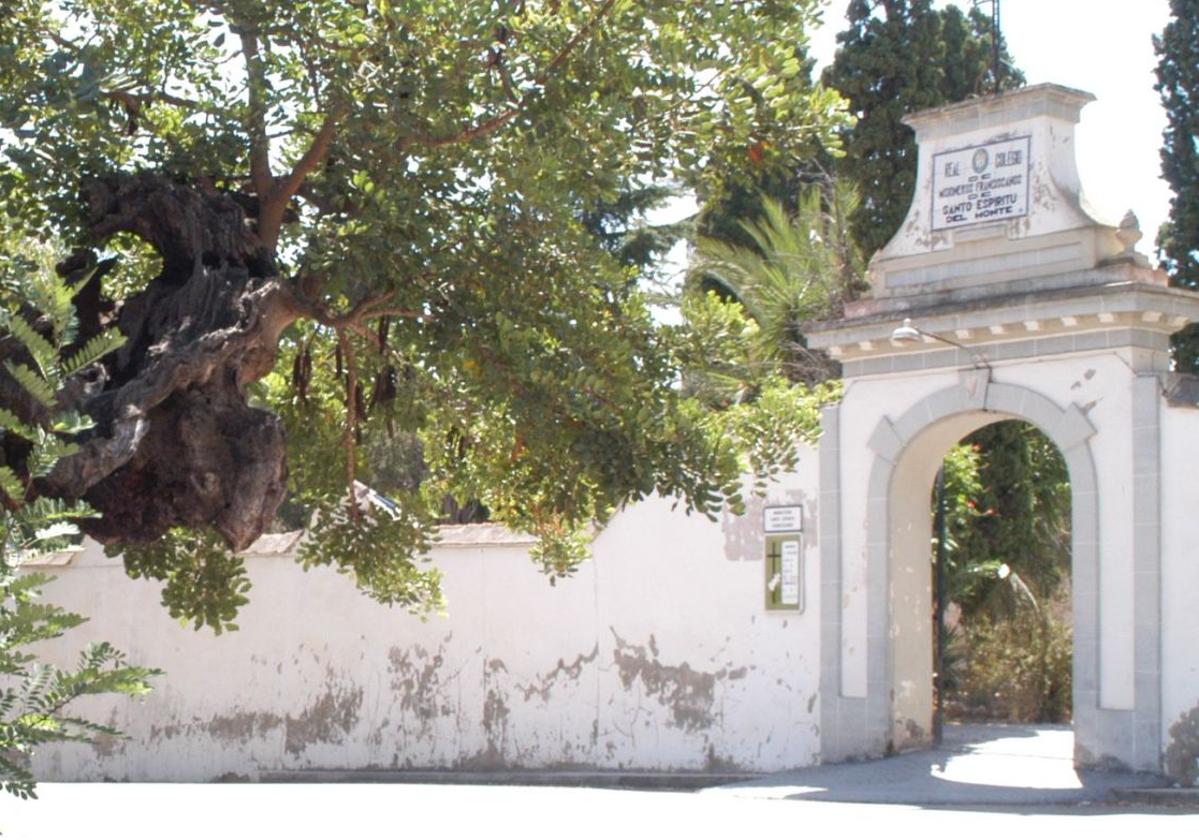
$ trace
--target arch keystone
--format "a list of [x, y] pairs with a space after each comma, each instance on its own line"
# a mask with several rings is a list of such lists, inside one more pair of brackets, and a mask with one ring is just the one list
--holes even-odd
[[1076, 403], [1071, 403], [1069, 407], [1059, 415], [1056, 423], [1050, 428], [1045, 429], [1049, 436], [1059, 447], [1063, 453], [1084, 442], [1097, 433], [1097, 430], [1086, 415]]

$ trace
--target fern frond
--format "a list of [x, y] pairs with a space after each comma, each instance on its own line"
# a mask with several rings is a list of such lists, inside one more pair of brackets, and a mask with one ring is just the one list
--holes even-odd
[[88, 417], [76, 411], [72, 410], [64, 412], [54, 419], [51, 430], [56, 434], [75, 435], [94, 427], [95, 423]]
[[71, 284], [60, 284], [68, 291], [67, 298], [68, 303], [81, 292], [91, 279], [99, 267], [98, 265], [87, 269], [79, 279]]
[[72, 355], [64, 362], [62, 370], [64, 377], [72, 375], [80, 370], [119, 348], [125, 343], [125, 337], [115, 330], [109, 330], [91, 338], [82, 348]]
[[6, 359], [5, 366], [9, 373], [21, 386], [44, 406], [49, 409], [53, 409], [55, 405], [56, 388], [43, 377], [23, 363], [16, 364]]
[[39, 369], [43, 378], [48, 380], [54, 378], [57, 353], [53, 345], [43, 336], [23, 317], [19, 315], [12, 315], [7, 324], [10, 333], [17, 338], [33, 358]]
[[30, 474], [35, 477], [42, 477], [48, 475], [59, 460], [74, 454], [80, 450], [80, 446], [76, 443], [62, 440], [50, 434], [45, 434], [31, 452], [27, 462]]
[[73, 523], [68, 521], [61, 521], [35, 531], [35, 542], [42, 542], [63, 537], [74, 537], [80, 534], [79, 527]]
[[37, 272], [31, 277], [29, 290], [31, 301], [36, 309], [50, 319], [61, 346], [72, 343], [75, 339], [77, 327], [77, 319], [73, 300], [95, 271], [93, 267], [81, 280], [74, 284], [68, 284], [51, 271]]
[[6, 430], [30, 441], [36, 440], [37, 436], [37, 431], [32, 427], [22, 422], [18, 416], [7, 408], [0, 407], [0, 430]]
[[0, 465], [0, 489], [14, 502], [20, 503], [24, 501], [25, 493], [25, 486], [11, 468], [6, 465]]
[[46, 527], [52, 523], [79, 519], [95, 515], [95, 511], [87, 503], [76, 501], [66, 501], [40, 497], [22, 511], [23, 518], [27, 525], [34, 528]]

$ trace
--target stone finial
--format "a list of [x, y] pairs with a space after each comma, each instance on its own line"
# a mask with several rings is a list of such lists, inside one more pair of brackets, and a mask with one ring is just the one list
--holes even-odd
[[1117, 233], [1117, 237], [1125, 247], [1125, 253], [1131, 253], [1137, 243], [1144, 237], [1140, 228], [1139, 220], [1133, 211], [1129, 209], [1121, 220]]
[[1136, 265], [1148, 268], [1148, 258], [1136, 251], [1135, 246], [1143, 237], [1138, 218], [1130, 208], [1122, 219], [1115, 235], [1123, 247], [1123, 251], [1114, 257], [1109, 258], [1108, 262], [1130, 261]]

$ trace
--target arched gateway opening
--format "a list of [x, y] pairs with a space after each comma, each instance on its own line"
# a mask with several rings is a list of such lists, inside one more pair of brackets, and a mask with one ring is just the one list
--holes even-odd
[[[1006, 420], [1022, 420], [1042, 431], [1058, 448], [1066, 462], [1071, 488], [1071, 508], [1084, 514], [1080, 519], [1071, 518], [1072, 577], [1079, 582], [1074, 591], [1089, 592], [1095, 576], [1094, 466], [1085, 440], [1075, 440], [1068, 450], [1049, 430], [1056, 429], [1063, 440], [1064, 413], [1029, 392], [1008, 392], [1022, 401], [1019, 412], [952, 407], [953, 390], [941, 396], [944, 415], [929, 418], [928, 424], [914, 433], [891, 458], [877, 452], [875, 468], [890, 490], [886, 521], [878, 524], [881, 539], [889, 545], [887, 566], [889, 627], [886, 672], [891, 702], [888, 750], [902, 750], [930, 744], [935, 733], [936, 631], [934, 624], [936, 589], [934, 574], [930, 574], [929, 546], [934, 534], [927, 501], [946, 453], [963, 438], [989, 425]], [[1073, 603], [1074, 633], [1084, 649], [1098, 650], [1085, 642], [1096, 638], [1095, 611], [1084, 604]], [[1072, 685], [1093, 685], [1098, 663], [1091, 657], [1074, 657]]]
[[[931, 492], [932, 544], [934, 738], [957, 743], [977, 731], [973, 724], [1069, 725], [1072, 718], [1072, 642], [1070, 488], [1067, 468], [1059, 450], [1037, 427], [1024, 421], [1008, 420], [986, 425], [968, 435], [946, 453]], [[1070, 742], [1054, 736], [1055, 743]]]

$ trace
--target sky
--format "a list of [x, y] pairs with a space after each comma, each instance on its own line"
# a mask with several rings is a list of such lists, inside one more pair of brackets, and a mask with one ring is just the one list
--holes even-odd
[[[1156, 60], [1151, 38], [1162, 31], [1169, 18], [1168, 0], [1001, 0], [1001, 28], [1014, 64], [1023, 70], [1028, 84], [1051, 82], [1090, 92], [1098, 98], [1083, 109], [1075, 140], [1082, 188], [1090, 204], [1117, 223], [1130, 208], [1139, 218], [1144, 236], [1137, 249], [1152, 256], [1157, 229], [1168, 214], [1171, 192], [1160, 176], [1160, 149], [1166, 121], [1158, 93], [1154, 89]], [[830, 62], [835, 51], [835, 34], [845, 28], [844, 12], [849, 0], [833, 0], [825, 5], [824, 25], [812, 34], [809, 51], [821, 67]], [[652, 220], [661, 221], [694, 212], [694, 203], [680, 202]], [[682, 251], [671, 254], [671, 263], [685, 259]], [[954, 4], [967, 9], [973, 0], [956, 0]], [[941, 0], [935, 4], [939, 9], [952, 4]], [[982, 8], [989, 13], [989, 1]]]

